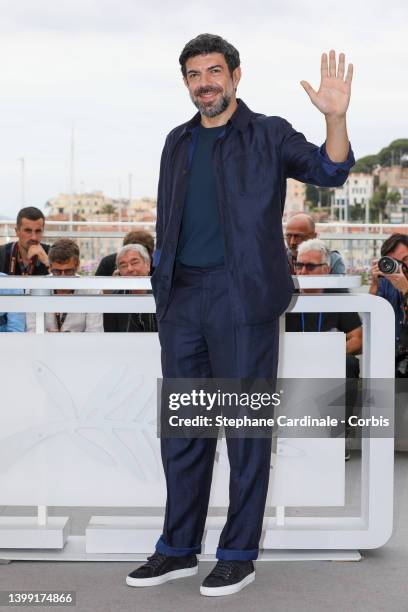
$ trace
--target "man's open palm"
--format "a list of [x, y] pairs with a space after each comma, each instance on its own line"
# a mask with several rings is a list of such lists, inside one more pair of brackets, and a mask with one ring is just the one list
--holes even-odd
[[329, 62], [326, 53], [322, 53], [321, 64], [321, 80], [319, 89], [317, 93], [307, 81], [301, 81], [301, 84], [309, 96], [313, 104], [326, 116], [340, 117], [344, 116], [347, 110], [349, 103], [351, 91], [351, 84], [353, 72], [353, 65], [349, 63], [346, 76], [344, 79], [345, 69], [345, 57], [344, 53], [339, 53], [338, 66], [336, 71], [336, 55], [334, 49], [329, 52]]

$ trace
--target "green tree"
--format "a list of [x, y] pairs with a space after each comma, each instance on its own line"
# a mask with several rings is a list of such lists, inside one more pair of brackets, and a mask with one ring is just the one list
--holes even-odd
[[308, 203], [310, 208], [321, 207], [330, 207], [331, 201], [331, 194], [332, 190], [328, 188], [323, 188], [308, 184], [306, 187], [306, 200]]
[[371, 173], [377, 164], [384, 167], [388, 167], [394, 165], [398, 165], [401, 163], [401, 159], [404, 155], [408, 155], [408, 139], [398, 139], [393, 141], [387, 146], [381, 149], [379, 153], [377, 154], [368, 155], [357, 160], [356, 163], [351, 170], [351, 172], [360, 172]]
[[382, 149], [381, 150], [378, 155], [379, 163], [383, 166], [388, 167], [394, 165], [399, 165], [401, 161], [401, 158], [403, 155], [408, 153], [408, 139], [398, 139], [391, 142], [389, 146]]
[[385, 212], [387, 201], [388, 183], [382, 183], [374, 193], [370, 201], [369, 208], [370, 206], [370, 220], [373, 222], [378, 222], [380, 218], [380, 213], [384, 220], [386, 216]]
[[389, 191], [391, 192], [387, 192], [387, 203], [394, 204], [398, 204], [401, 198], [401, 195], [399, 191]]
[[378, 155], [370, 155], [363, 157], [356, 161], [356, 163], [351, 170], [351, 172], [371, 173], [373, 170], [379, 163]]
[[352, 222], [364, 222], [365, 218], [365, 208], [360, 204], [356, 204], [349, 207], [349, 220]]
[[331, 201], [331, 196], [332, 190], [328, 188], [319, 188], [320, 194], [320, 198], [321, 206], [324, 207], [330, 207]]
[[112, 216], [111, 215], [115, 214], [116, 210], [114, 206], [111, 204], [105, 204], [102, 209], [100, 213]]
[[306, 200], [309, 204], [309, 206], [313, 207], [318, 205], [319, 197], [318, 189], [315, 185], [307, 184], [306, 186], [306, 190], [305, 197], [306, 195]]

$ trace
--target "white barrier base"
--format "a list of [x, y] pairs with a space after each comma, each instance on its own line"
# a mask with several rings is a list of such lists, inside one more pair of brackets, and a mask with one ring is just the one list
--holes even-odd
[[264, 550], [260, 552], [258, 561], [311, 561], [359, 561], [363, 558], [358, 550], [285, 550]]
[[[36, 561], [72, 561], [129, 562], [142, 563], [154, 551], [150, 549], [148, 553], [138, 554], [99, 554], [86, 552], [86, 538], [82, 536], [69, 536], [65, 546], [61, 551], [47, 550], [0, 550], [0, 563], [6, 563], [13, 560]], [[310, 551], [299, 550], [260, 551], [258, 562], [309, 561], [360, 561], [361, 557], [359, 551], [349, 550], [316, 550]], [[214, 555], [199, 555], [200, 562], [210, 562], [214, 563], [215, 559]]]
[[[92, 554], [137, 555], [150, 554], [154, 549], [156, 543], [162, 532], [163, 518], [159, 516], [92, 516], [86, 530], [86, 553]], [[329, 560], [333, 559], [342, 560], [360, 560], [360, 555], [354, 551], [325, 549], [310, 550], [305, 546], [305, 550], [263, 549], [260, 559], [265, 560]], [[210, 558], [214, 558], [223, 524], [225, 523], [226, 517], [208, 517], [203, 540], [203, 555]], [[274, 519], [266, 518], [264, 524], [264, 533], [261, 541], [268, 542], [269, 530]], [[330, 525], [331, 519], [319, 519], [325, 521]], [[301, 526], [301, 520], [295, 519], [297, 523]]]
[[0, 549], [63, 549], [67, 540], [69, 531], [69, 517], [48, 517], [46, 525], [39, 525], [37, 516], [28, 517], [0, 516]]
[[153, 517], [145, 516], [139, 517], [127, 516], [123, 517], [119, 516], [92, 516], [86, 529], [86, 553], [145, 554], [153, 551], [156, 543], [162, 533], [163, 517]]

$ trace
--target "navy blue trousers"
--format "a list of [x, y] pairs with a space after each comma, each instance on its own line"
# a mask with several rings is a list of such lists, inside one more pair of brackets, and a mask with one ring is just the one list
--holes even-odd
[[[159, 335], [162, 351], [163, 378], [261, 378], [276, 379], [277, 371], [279, 328], [277, 320], [255, 325], [234, 325], [225, 267], [207, 269], [178, 266], [175, 271], [168, 310], [159, 323]], [[161, 450], [167, 489], [167, 499], [163, 532], [156, 545], [156, 550], [166, 555], [179, 556], [201, 552], [201, 543], [207, 514], [217, 439], [210, 438], [161, 438]], [[226, 523], [222, 531], [216, 555], [218, 559], [237, 560], [257, 559], [270, 472], [271, 438], [226, 438], [230, 466], [229, 507]]]

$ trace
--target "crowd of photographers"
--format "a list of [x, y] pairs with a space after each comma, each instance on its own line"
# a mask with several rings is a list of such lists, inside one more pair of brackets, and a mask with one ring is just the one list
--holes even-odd
[[[42, 243], [45, 221], [43, 213], [35, 207], [26, 207], [18, 213], [16, 225], [16, 241], [0, 246], [0, 275], [35, 275], [74, 276], [78, 275], [80, 260], [79, 246], [72, 240], [67, 238], [58, 239], [52, 246]], [[408, 235], [394, 233], [383, 243], [381, 250], [381, 259], [372, 263], [370, 293], [383, 297], [393, 306], [395, 317], [396, 377], [408, 376]], [[285, 232], [287, 246], [288, 264], [293, 274], [300, 275], [333, 274], [345, 274], [347, 269], [339, 251], [330, 251], [322, 240], [318, 239], [313, 218], [305, 213], [297, 213], [288, 220]], [[362, 323], [358, 313], [327, 313], [286, 313], [286, 331], [320, 332], [337, 330], [346, 334], [346, 370], [348, 378], [359, 378], [359, 360], [355, 357], [362, 352]], [[115, 314], [47, 313], [45, 319], [45, 329], [50, 332], [125, 332], [158, 331], [154, 314], [146, 313]], [[96, 276], [149, 276], [152, 271], [152, 261], [154, 242], [152, 235], [143, 231], [131, 231], [124, 237], [123, 245], [118, 252], [102, 258], [96, 271]], [[0, 332], [12, 332], [35, 331], [35, 318], [34, 314], [0, 313]], [[134, 294], [146, 293], [145, 289], [125, 291], [114, 291], [115, 294], [127, 293]], [[77, 293], [76, 290], [60, 289], [55, 292], [61, 294]], [[22, 293], [22, 291], [0, 289], [2, 293]], [[318, 289], [303, 289], [304, 293], [320, 293]]]

